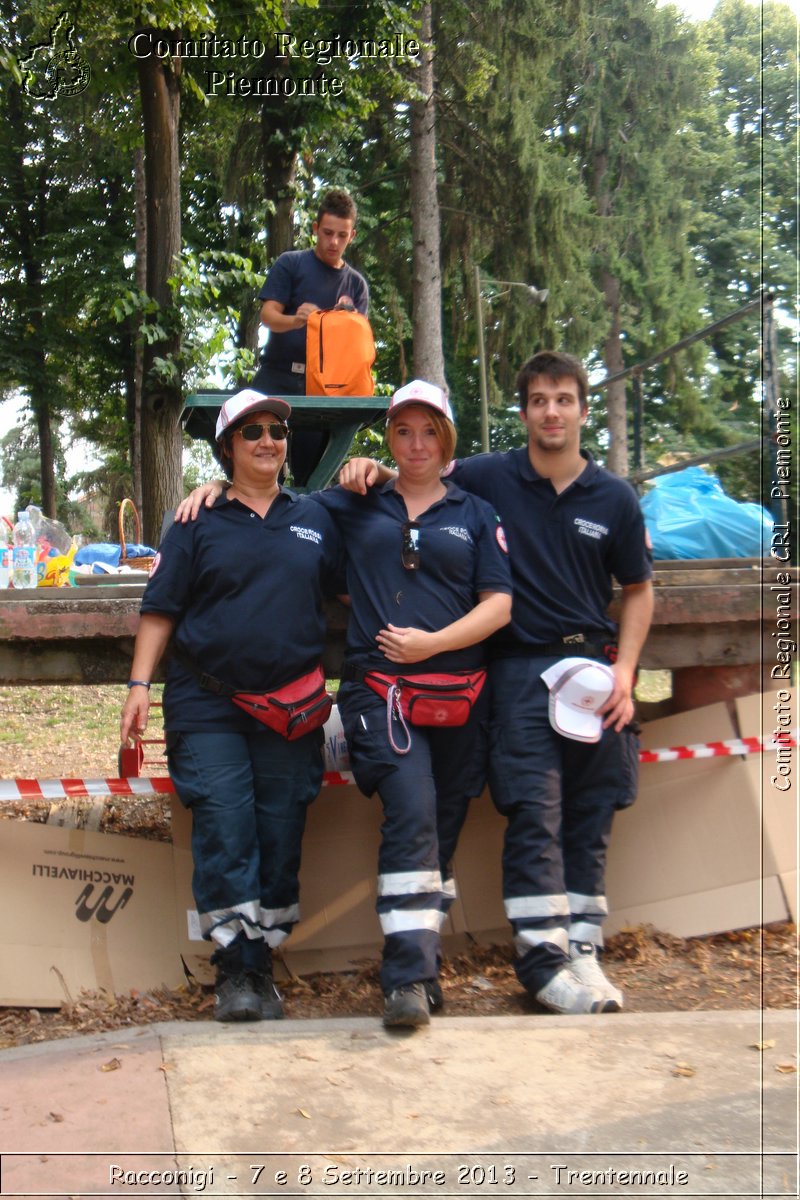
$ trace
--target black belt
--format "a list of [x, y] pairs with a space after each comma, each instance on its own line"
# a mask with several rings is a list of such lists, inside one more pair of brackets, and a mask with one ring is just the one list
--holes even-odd
[[591, 639], [592, 635], [579, 634], [565, 635], [561, 640], [543, 644], [534, 644], [517, 642], [512, 645], [507, 643], [493, 646], [491, 652], [493, 658], [520, 657], [571, 656], [595, 658], [604, 658], [613, 663], [616, 659], [618, 648], [615, 641], [599, 642]]

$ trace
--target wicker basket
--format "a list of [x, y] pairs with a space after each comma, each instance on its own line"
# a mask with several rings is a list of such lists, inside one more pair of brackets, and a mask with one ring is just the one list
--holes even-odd
[[135, 536], [133, 540], [137, 543], [141, 543], [141, 524], [138, 512], [132, 500], [124, 497], [120, 504], [118, 518], [119, 539], [121, 550], [119, 567], [126, 566], [132, 569], [149, 571], [152, 567], [154, 560], [154, 555], [135, 557], [128, 557], [124, 527], [126, 509], [129, 507], [133, 517], [135, 528]]

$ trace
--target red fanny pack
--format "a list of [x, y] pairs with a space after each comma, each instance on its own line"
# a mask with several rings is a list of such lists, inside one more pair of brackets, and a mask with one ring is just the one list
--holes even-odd
[[323, 725], [330, 715], [333, 702], [332, 697], [325, 691], [325, 678], [321, 665], [307, 674], [274, 691], [262, 693], [251, 693], [237, 692], [230, 697], [237, 706], [290, 741], [302, 737]]
[[486, 680], [486, 670], [472, 672], [431, 674], [410, 677], [394, 676], [367, 670], [362, 681], [381, 698], [392, 701], [392, 707], [415, 726], [459, 726], [465, 724]]

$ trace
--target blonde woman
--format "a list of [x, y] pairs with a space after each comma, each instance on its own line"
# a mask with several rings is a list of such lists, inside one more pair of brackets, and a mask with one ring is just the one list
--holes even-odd
[[[385, 997], [384, 1025], [414, 1026], [428, 1023], [431, 1004], [439, 1006], [440, 927], [454, 894], [448, 865], [468, 802], [483, 788], [486, 697], [481, 691], [465, 724], [437, 724], [458, 701], [447, 689], [449, 678], [457, 694], [460, 679], [467, 689], [484, 664], [482, 641], [511, 619], [511, 582], [502, 530], [491, 506], [440, 477], [453, 456], [456, 434], [448, 401], [439, 387], [415, 380], [395, 393], [388, 411], [386, 441], [397, 466], [397, 477], [362, 496], [338, 487], [316, 495], [340, 528], [347, 554], [347, 583], [352, 607], [338, 701], [357, 785], [367, 796], [378, 793], [385, 813], [379, 857], [377, 909], [384, 937], [381, 982]], [[412, 692], [420, 675], [433, 682], [430, 706]], [[435, 723], [416, 725], [417, 713]]]

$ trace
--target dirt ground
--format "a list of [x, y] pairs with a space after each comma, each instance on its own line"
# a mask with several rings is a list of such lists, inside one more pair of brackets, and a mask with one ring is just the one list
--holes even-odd
[[[603, 965], [609, 976], [624, 991], [626, 1012], [780, 1008], [798, 1007], [798, 931], [793, 924], [783, 923], [686, 940], [646, 927], [630, 928], [609, 939]], [[115, 775], [120, 688], [0, 689], [0, 777], [43, 779], [57, 777], [100, 778]], [[213, 993], [189, 978], [184, 988], [115, 995], [87, 992], [59, 1010], [0, 1008], [0, 1048], [166, 1020], [212, 1020]], [[521, 988], [513, 971], [510, 944], [488, 947], [473, 944], [468, 952], [445, 959], [442, 977], [446, 1013], [453, 1016], [518, 1014], [541, 1011]], [[382, 1004], [376, 959], [346, 973], [291, 977], [279, 960], [274, 975], [284, 997], [287, 1017], [303, 1019], [335, 1016], [380, 1015]], [[169, 840], [169, 808], [161, 799], [133, 797], [105, 803], [99, 827], [105, 831], [160, 840]], [[51, 808], [46, 801], [23, 801], [2, 805], [0, 819], [45, 821]], [[150, 773], [165, 774], [163, 762], [155, 762]]]
[[[701, 938], [683, 939], [638, 926], [610, 938], [603, 964], [610, 978], [624, 990], [627, 1012], [720, 1010], [797, 1007], [797, 930], [792, 924], [779, 924]], [[100, 992], [86, 993], [59, 1010], [0, 1008], [0, 1048], [169, 1020], [212, 1020], [213, 996], [211, 989], [188, 979], [185, 988], [113, 996]], [[442, 976], [446, 1015], [506, 1015], [541, 1011], [519, 986], [511, 965], [512, 952], [510, 946], [473, 947], [468, 952], [445, 960]], [[284, 997], [287, 1017], [300, 1019], [349, 1016], [378, 1016], [382, 1010], [377, 961], [369, 961], [353, 972], [290, 978], [280, 962], [276, 963], [275, 978]]]
[[[603, 965], [612, 981], [624, 990], [627, 1012], [778, 1008], [796, 1008], [798, 1000], [797, 928], [791, 923], [783, 923], [685, 940], [641, 925], [609, 938]], [[166, 1020], [212, 1020], [213, 990], [188, 977], [185, 987], [111, 996], [103, 992], [85, 993], [59, 1010], [0, 1008], [0, 1048]], [[447, 1015], [499, 1015], [541, 1011], [520, 986], [513, 971], [511, 944], [486, 946], [474, 943], [467, 952], [446, 958], [441, 975]], [[380, 1015], [382, 1008], [377, 959], [362, 962], [355, 971], [297, 977], [277, 958], [274, 975], [284, 998], [287, 1017], [303, 1019], [337, 1016]], [[105, 802], [99, 828], [108, 832], [163, 841], [170, 838], [169, 806], [159, 798], [132, 797]], [[21, 801], [5, 805], [0, 815], [6, 819], [45, 821], [51, 808], [46, 801]], [[78, 819], [90, 812], [89, 801]]]

